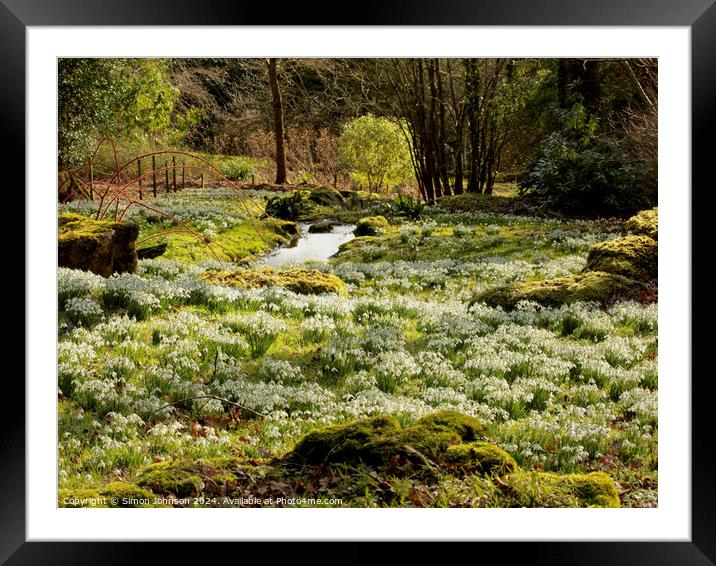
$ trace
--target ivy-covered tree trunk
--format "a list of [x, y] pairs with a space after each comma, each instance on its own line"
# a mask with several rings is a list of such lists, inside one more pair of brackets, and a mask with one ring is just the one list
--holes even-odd
[[276, 149], [276, 175], [275, 184], [286, 184], [286, 161], [284, 141], [283, 110], [280, 88], [279, 87], [277, 73], [277, 58], [270, 58], [267, 63], [268, 67], [269, 81], [273, 104], [274, 120], [274, 130]]

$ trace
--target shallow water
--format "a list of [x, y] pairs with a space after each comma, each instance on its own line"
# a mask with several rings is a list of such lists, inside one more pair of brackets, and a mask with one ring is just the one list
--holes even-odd
[[293, 264], [311, 261], [325, 261], [337, 252], [340, 245], [354, 238], [353, 230], [356, 228], [355, 224], [340, 224], [334, 227], [330, 233], [308, 233], [311, 223], [299, 223], [302, 235], [290, 246], [278, 248], [263, 258], [263, 262], [268, 265], [276, 266], [289, 263]]

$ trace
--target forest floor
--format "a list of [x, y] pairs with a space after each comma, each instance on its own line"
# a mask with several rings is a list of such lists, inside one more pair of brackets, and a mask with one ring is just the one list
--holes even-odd
[[[381, 233], [351, 239], [330, 261], [299, 265], [339, 277], [346, 284], [343, 293], [299, 294], [282, 287], [238, 288], [207, 279], [208, 272], [257, 269], [251, 260], [290, 240], [290, 236], [260, 215], [270, 192], [248, 192], [254, 207], [227, 189], [189, 189], [154, 199], [153, 205], [175, 217], [170, 221], [137, 206], [126, 217], [140, 224], [140, 239], [189, 224], [209, 245], [188, 234], [167, 234], [168, 251], [158, 259], [140, 260], [138, 272], [105, 279], [88, 272], [58, 269], [59, 337], [59, 506], [82, 505], [121, 486], [136, 494], [168, 495], [175, 506], [258, 505], [256, 499], [271, 494], [275, 506], [575, 506], [582, 500], [553, 498], [526, 487], [518, 496], [508, 480], [475, 474], [378, 474], [372, 469], [347, 465], [298, 471], [281, 460], [309, 430], [377, 415], [392, 415], [405, 428], [435, 411], [451, 409], [476, 418], [485, 428], [485, 437], [511, 455], [529, 482], [543, 473], [576, 474], [604, 471], [615, 481], [621, 507], [648, 507], [657, 505], [657, 305], [622, 301], [608, 307], [582, 302], [551, 309], [525, 302], [512, 312], [469, 302], [476, 293], [511, 282], [542, 280], [582, 271], [590, 245], [618, 236], [620, 223], [602, 220], [559, 220], [514, 215], [479, 206], [484, 197], [457, 197], [426, 208], [415, 222], [395, 214], [380, 200], [355, 207], [316, 207], [309, 218], [355, 222], [361, 217], [384, 214], [390, 223]], [[60, 205], [60, 210], [91, 214], [95, 204]]]

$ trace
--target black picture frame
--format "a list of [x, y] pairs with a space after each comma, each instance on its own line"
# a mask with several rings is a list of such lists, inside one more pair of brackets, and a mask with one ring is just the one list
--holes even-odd
[[[25, 162], [25, 30], [29, 26], [140, 25], [315, 25], [322, 20], [327, 25], [484, 25], [685, 26], [691, 29], [692, 71], [692, 185], [699, 188], [699, 207], [693, 206], [694, 190], [692, 194], [692, 227], [709, 226], [707, 197], [713, 200], [714, 106], [716, 99], [716, 7], [713, 0], [505, 0], [498, 1], [442, 0], [361, 2], [360, 11], [352, 14], [338, 9], [338, 4], [275, 4], [221, 0], [188, 1], [134, 0], [121, 2], [101, 0], [0, 0], [0, 65], [3, 81], [0, 90], [0, 117], [6, 144], [3, 157], [10, 163], [21, 164]], [[692, 533], [690, 542], [592, 542], [490, 543], [489, 549], [517, 562], [561, 564], [658, 564], [703, 565], [716, 563], [716, 471], [713, 460], [713, 412], [710, 393], [711, 371], [682, 377], [692, 383]], [[3, 495], [0, 500], [0, 561], [9, 564], [120, 564], [168, 559], [166, 544], [134, 543], [25, 542], [25, 413], [24, 406], [25, 390], [20, 379], [6, 377], [7, 395], [18, 414], [5, 417], [0, 438]], [[692, 313], [692, 350], [694, 357], [713, 348], [708, 330], [713, 311], [706, 296], [702, 307]], [[355, 549], [338, 548], [321, 555], [362, 560], [376, 557], [373, 543], [350, 543]], [[699, 239], [692, 236], [692, 258], [709, 257], [710, 238]], [[169, 552], [191, 560], [193, 553], [206, 551], [184, 545]], [[10, 175], [14, 186], [25, 186], [24, 168], [17, 166]], [[704, 267], [693, 262], [692, 281], [709, 281]], [[686, 194], [687, 188], [666, 187], [662, 190], [682, 190]], [[25, 294], [25, 304], [33, 299]]]

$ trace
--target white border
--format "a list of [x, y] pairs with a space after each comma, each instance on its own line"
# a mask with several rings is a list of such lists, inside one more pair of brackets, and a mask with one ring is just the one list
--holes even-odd
[[[27, 277], [29, 297], [27, 304], [27, 540], [257, 540], [378, 539], [567, 540], [690, 540], [691, 460], [690, 450], [690, 139], [690, 28], [646, 28], [486, 27], [338, 28], [164, 27], [42, 28], [28, 27], [27, 32]], [[487, 509], [414, 510], [316, 509], [56, 509], [56, 286], [56, 58], [60, 56], [368, 56], [482, 56], [659, 57], [660, 292], [659, 508], [655, 509]]]

